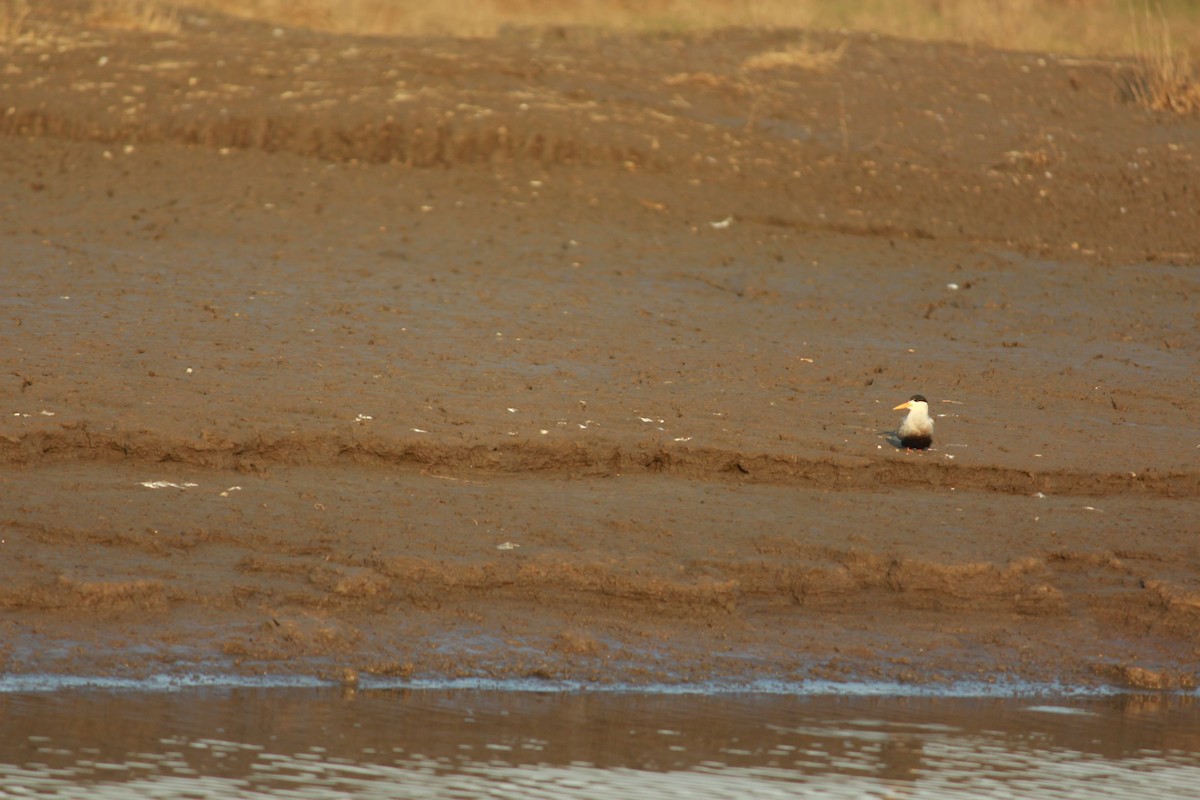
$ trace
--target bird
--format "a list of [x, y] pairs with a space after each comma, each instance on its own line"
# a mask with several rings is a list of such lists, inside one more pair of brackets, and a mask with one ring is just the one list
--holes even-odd
[[909, 412], [900, 425], [897, 434], [901, 444], [908, 449], [922, 450], [931, 446], [934, 421], [929, 415], [929, 403], [923, 395], [915, 394], [907, 401], [897, 406], [892, 410], [899, 410], [908, 409]]

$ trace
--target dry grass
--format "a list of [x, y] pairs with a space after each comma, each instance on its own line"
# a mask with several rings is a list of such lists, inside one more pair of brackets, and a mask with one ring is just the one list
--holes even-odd
[[[1090, 55], [1132, 53], [1136, 44], [1128, 23], [1130, 0], [829, 0], [648, 0], [639, 4], [626, 0], [442, 0], [436, 4], [417, 0], [171, 0], [183, 4], [251, 18], [342, 33], [404, 35], [494, 36], [506, 25], [527, 26], [583, 25], [622, 30], [700, 30], [731, 26], [861, 30], [918, 39], [949, 40], [1015, 50], [1041, 50]], [[1200, 12], [1190, 0], [1161, 0], [1165, 15], [1176, 32], [1184, 36], [1200, 31]]]
[[94, 0], [89, 22], [102, 26], [155, 32], [178, 33], [181, 29], [178, 9], [160, 0]]
[[1149, 109], [1179, 113], [1195, 113], [1200, 111], [1200, 76], [1187, 53], [1175, 51], [1172, 43], [1171, 26], [1161, 12], [1155, 14], [1146, 6], [1143, 26], [1135, 17], [1133, 27], [1137, 43], [1136, 56], [1137, 68], [1130, 83], [1130, 91], [1135, 100]]
[[748, 58], [741, 64], [744, 70], [755, 71], [793, 68], [816, 72], [826, 72], [840, 61], [848, 45], [848, 40], [844, 40], [835, 48], [816, 48], [806, 39], [801, 44], [790, 46], [782, 50], [767, 51]]
[[8, 42], [17, 39], [24, 30], [25, 23], [32, 9], [29, 0], [0, 0], [0, 42]]
[[[180, 8], [205, 9], [278, 24], [347, 34], [479, 37], [495, 36], [506, 26], [583, 26], [632, 31], [692, 31], [737, 26], [868, 31], [907, 38], [955, 41], [1014, 50], [1034, 50], [1089, 55], [1133, 54], [1138, 48], [1137, 34], [1129, 24], [1129, 0], [836, 0], [606, 0], [385, 0], [92, 0], [91, 23], [171, 33], [180, 29]], [[1200, 41], [1200, 10], [1194, 0], [1151, 0], [1160, 17], [1182, 41]], [[19, 36], [31, 11], [54, 8], [55, 0], [0, 0], [0, 41]]]

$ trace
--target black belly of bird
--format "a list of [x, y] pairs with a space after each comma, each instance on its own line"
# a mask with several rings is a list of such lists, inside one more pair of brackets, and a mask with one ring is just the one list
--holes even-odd
[[911, 449], [926, 449], [932, 445], [932, 435], [909, 435], [901, 438], [901, 444], [905, 447]]

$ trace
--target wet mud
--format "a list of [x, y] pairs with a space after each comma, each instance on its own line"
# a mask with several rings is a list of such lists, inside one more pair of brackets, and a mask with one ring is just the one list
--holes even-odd
[[[830, 70], [753, 70], [747, 59], [798, 41], [795, 31], [627, 36], [575, 30], [512, 31], [490, 40], [353, 39], [194, 16], [176, 36], [52, 27], [7, 48], [0, 122], [1, 351], [0, 664], [7, 673], [149, 674], [193, 669], [326, 675], [539, 677], [595, 681], [866, 677], [921, 682], [1007, 677], [1162, 688], [1192, 687], [1200, 632], [1200, 404], [1195, 393], [1200, 253], [1196, 119], [1147, 113], [1124, 97], [1129, 65], [854, 36], [810, 35], [808, 42], [846, 50]], [[930, 451], [897, 448], [893, 405], [918, 392], [929, 398], [937, 427]]]

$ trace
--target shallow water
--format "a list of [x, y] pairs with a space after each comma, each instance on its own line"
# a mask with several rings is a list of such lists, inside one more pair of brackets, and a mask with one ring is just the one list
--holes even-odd
[[1200, 703], [1194, 695], [1028, 696], [1021, 697], [648, 691], [539, 691], [438, 688], [192, 687], [170, 690], [69, 688], [35, 692], [11, 686], [0, 694], [0, 797], [264, 797], [645, 798], [687, 795], [695, 798], [824, 797], [1192, 797], [1200, 779]]

